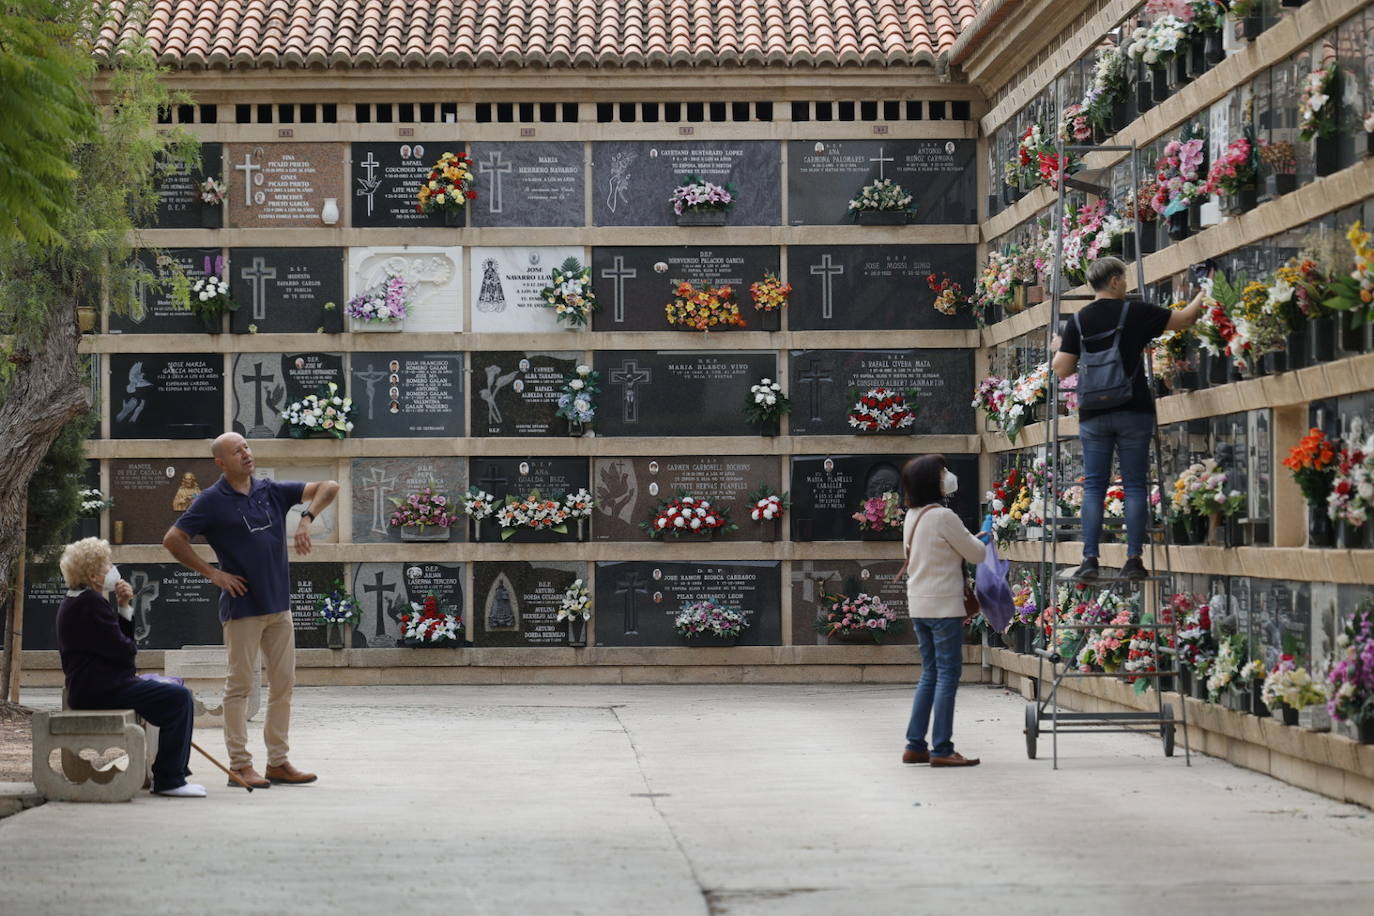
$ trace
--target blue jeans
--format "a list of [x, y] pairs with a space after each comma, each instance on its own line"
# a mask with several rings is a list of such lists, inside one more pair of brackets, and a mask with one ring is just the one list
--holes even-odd
[[1119, 457], [1124, 494], [1128, 557], [1140, 557], [1149, 521], [1148, 492], [1149, 448], [1156, 424], [1155, 415], [1136, 411], [1116, 411], [1081, 421], [1079, 426], [1083, 452], [1084, 474], [1082, 514], [1084, 557], [1098, 557], [1103, 520], [1105, 494], [1111, 479], [1113, 449]]
[[[955, 697], [959, 682], [962, 664], [963, 619], [958, 617], [944, 618], [911, 618], [922, 657], [922, 674], [915, 691], [911, 717], [907, 731], [907, 750], [928, 751], [932, 757], [950, 756], [954, 751], [952, 737]], [[934, 718], [929, 747], [926, 740], [927, 729], [931, 724], [932, 711]]]
[[194, 716], [194, 702], [192, 692], [183, 686], [139, 678], [124, 686], [87, 701], [77, 708], [94, 709], [133, 709], [149, 723], [159, 728], [158, 750], [152, 766], [153, 791], [166, 791], [186, 785]]

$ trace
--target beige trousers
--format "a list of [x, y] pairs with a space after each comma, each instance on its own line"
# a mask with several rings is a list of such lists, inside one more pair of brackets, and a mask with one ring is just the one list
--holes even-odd
[[231, 768], [237, 770], [251, 765], [252, 759], [247, 748], [247, 703], [254, 672], [260, 664], [259, 650], [265, 660], [269, 690], [264, 731], [268, 766], [282, 765], [287, 762], [290, 707], [294, 685], [295, 661], [294, 627], [291, 612], [284, 612], [229, 620], [222, 625], [228, 656], [224, 703], [224, 735]]

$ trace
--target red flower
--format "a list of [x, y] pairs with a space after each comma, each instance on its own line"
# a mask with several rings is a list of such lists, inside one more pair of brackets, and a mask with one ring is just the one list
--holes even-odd
[[467, 198], [470, 200], [476, 199], [478, 195], [477, 196], [477, 192], [471, 190], [467, 192]]

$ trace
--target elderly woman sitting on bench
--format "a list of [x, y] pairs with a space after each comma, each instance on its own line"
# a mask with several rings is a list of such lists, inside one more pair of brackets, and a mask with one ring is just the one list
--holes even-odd
[[[160, 730], [157, 755], [152, 766], [154, 794], [173, 797], [205, 797], [204, 786], [186, 783], [195, 706], [191, 692], [184, 686], [155, 677], [138, 677], [135, 662], [137, 647], [133, 637], [132, 589], [112, 564], [109, 543], [99, 538], [87, 538], [66, 546], [59, 563], [68, 591], [57, 613], [57, 641], [66, 682], [67, 700], [72, 709], [131, 709]], [[112, 607], [106, 595], [114, 591], [120, 608]]]

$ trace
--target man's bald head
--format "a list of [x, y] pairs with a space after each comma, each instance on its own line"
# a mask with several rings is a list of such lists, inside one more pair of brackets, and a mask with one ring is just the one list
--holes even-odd
[[211, 450], [213, 458], [220, 459], [233, 452], [244, 439], [240, 434], [232, 432], [226, 432], [215, 439], [212, 443]]

